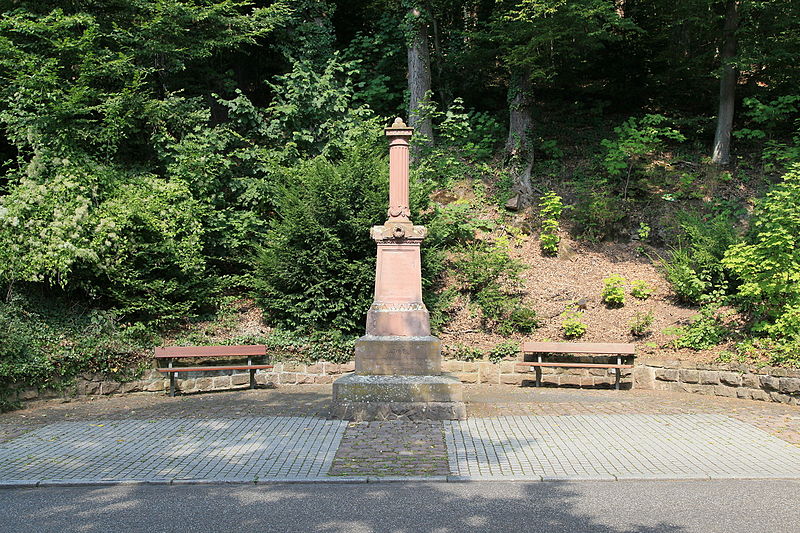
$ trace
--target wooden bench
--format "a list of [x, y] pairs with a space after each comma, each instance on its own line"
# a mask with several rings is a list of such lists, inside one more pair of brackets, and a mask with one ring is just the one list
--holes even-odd
[[[197, 372], [227, 370], [250, 370], [250, 388], [255, 388], [256, 384], [255, 375], [256, 370], [273, 368], [272, 364], [253, 364], [253, 358], [266, 358], [266, 345], [241, 345], [239, 346], [195, 346], [179, 347], [175, 346], [155, 348], [154, 356], [157, 361], [166, 359], [167, 367], [157, 368], [159, 372], [170, 374], [170, 396], [175, 396], [175, 377], [178, 372]], [[173, 366], [173, 359], [194, 358], [214, 358], [217, 357], [247, 357], [247, 364], [236, 364], [216, 366], [212, 365], [198, 366], [189, 366], [177, 367]]]
[[[616, 377], [615, 382], [615, 389], [620, 390], [621, 369], [633, 368], [634, 364], [625, 364], [622, 359], [631, 359], [635, 357], [635, 345], [619, 343], [564, 343], [542, 342], [527, 342], [522, 345], [523, 362], [517, 364], [534, 367], [536, 374], [536, 387], [541, 386], [542, 367], [584, 368], [595, 368], [614, 369]], [[546, 362], [542, 360], [544, 354], [586, 354], [612, 356], [616, 356], [616, 363], [581, 363], [565, 361], [561, 362]], [[524, 360], [526, 354], [536, 354], [537, 361], [528, 362]]]

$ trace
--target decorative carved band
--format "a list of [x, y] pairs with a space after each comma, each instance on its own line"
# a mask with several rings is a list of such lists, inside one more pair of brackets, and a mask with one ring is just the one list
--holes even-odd
[[423, 303], [389, 303], [373, 302], [370, 308], [370, 311], [377, 311], [381, 312], [390, 311], [426, 311], [427, 309]]
[[371, 236], [375, 241], [398, 240], [423, 240], [427, 235], [427, 229], [423, 226], [416, 226], [409, 223], [398, 223], [388, 222], [382, 226], [375, 226], [371, 228]]

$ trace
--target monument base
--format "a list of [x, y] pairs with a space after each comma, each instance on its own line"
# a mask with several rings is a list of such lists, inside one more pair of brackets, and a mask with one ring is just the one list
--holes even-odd
[[336, 380], [333, 385], [333, 399], [330, 418], [359, 421], [390, 420], [466, 420], [466, 409], [463, 400], [462, 385], [459, 379], [449, 374], [405, 376], [366, 375], [351, 374]]

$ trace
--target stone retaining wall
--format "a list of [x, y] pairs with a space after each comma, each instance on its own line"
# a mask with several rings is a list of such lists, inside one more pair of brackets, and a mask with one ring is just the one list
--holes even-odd
[[[800, 405], [800, 370], [772, 367], [757, 368], [735, 364], [700, 365], [676, 361], [646, 361], [623, 373], [622, 386], [644, 389], [676, 391], [777, 402]], [[165, 393], [170, 380], [155, 370], [148, 370], [140, 379], [126, 383], [107, 380], [101, 375], [84, 375], [62, 391], [27, 389], [18, 391], [15, 396], [21, 400], [137, 392]], [[471, 362], [447, 360], [443, 362], [443, 370], [454, 374], [464, 383], [506, 384], [516, 386], [532, 384], [534, 376], [529, 367], [517, 364], [517, 361], [503, 361], [497, 364], [486, 361]], [[292, 362], [277, 362], [272, 370], [256, 372], [258, 385], [331, 384], [337, 377], [354, 370], [354, 362], [342, 364], [322, 362], [311, 364]], [[543, 386], [600, 387], [613, 388], [614, 372], [607, 369], [577, 369], [543, 368]], [[247, 387], [250, 381], [247, 372], [231, 375], [228, 371], [183, 373], [177, 380], [178, 390], [189, 393]]]

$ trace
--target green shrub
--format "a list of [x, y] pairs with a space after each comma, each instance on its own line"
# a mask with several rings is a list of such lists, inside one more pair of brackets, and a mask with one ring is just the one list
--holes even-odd
[[69, 384], [70, 380], [82, 372], [96, 372], [106, 374], [112, 379], [124, 381], [137, 377], [149, 362], [148, 354], [157, 341], [152, 332], [141, 325], [128, 326], [121, 324], [113, 312], [87, 308], [84, 303], [76, 301], [73, 295], [38, 297], [30, 297], [18, 290], [9, 302], [0, 302], [0, 411], [14, 406], [8, 399], [9, 387], [38, 387], [44, 389], [58, 389]]
[[508, 336], [517, 333], [527, 334], [538, 328], [540, 324], [537, 313], [531, 309], [523, 307], [515, 307], [508, 316], [502, 319], [498, 328], [498, 332], [502, 335]]
[[635, 336], [644, 336], [648, 331], [654, 320], [654, 315], [652, 311], [646, 312], [637, 312], [629, 324], [631, 334]]
[[648, 285], [646, 281], [642, 280], [637, 280], [632, 282], [631, 289], [631, 295], [638, 299], [642, 300], [646, 300], [653, 294], [653, 289]]
[[[519, 297], [508, 289], [518, 283], [518, 274], [524, 267], [520, 262], [511, 260], [503, 243], [490, 245], [480, 241], [466, 246], [458, 253], [454, 263], [454, 274], [460, 285], [460, 289], [472, 299], [481, 309], [485, 318], [500, 323], [508, 319], [513, 312], [519, 308]], [[524, 315], [517, 315], [520, 320], [524, 319]]]
[[561, 328], [565, 337], [569, 339], [581, 338], [587, 331], [587, 327], [581, 320], [583, 313], [579, 310], [573, 307], [568, 307], [560, 316], [561, 320]]
[[613, 140], [605, 139], [600, 142], [606, 151], [603, 163], [609, 176], [622, 180], [622, 198], [627, 198], [631, 181], [636, 167], [641, 161], [644, 156], [661, 149], [667, 140], [681, 142], [686, 139], [681, 133], [667, 125], [666, 117], [659, 115], [646, 115], [641, 118], [631, 117], [613, 131], [618, 135]]
[[624, 287], [626, 280], [621, 276], [617, 275], [613, 275], [603, 280], [604, 286], [601, 295], [601, 301], [610, 307], [622, 307], [625, 303], [625, 294]]
[[477, 360], [482, 359], [484, 354], [481, 350], [461, 344], [457, 344], [453, 347], [449, 347], [447, 350], [448, 354], [453, 358], [458, 360], [471, 362]]
[[561, 197], [556, 194], [552, 191], [548, 191], [540, 200], [539, 206], [541, 215], [543, 219], [540, 237], [540, 245], [543, 252], [547, 255], [557, 255], [560, 238], [557, 233], [559, 228], [559, 219], [564, 209]]
[[711, 217], [703, 217], [695, 213], [683, 213], [678, 214], [679, 230], [681, 234], [677, 246], [673, 248], [669, 260], [662, 259], [660, 263], [665, 272], [667, 278], [679, 299], [683, 302], [697, 304], [710, 297], [717, 299], [728, 292], [730, 276], [722, 261], [727, 249], [738, 241], [733, 222], [727, 215], [719, 215]]
[[376, 145], [364, 140], [345, 149], [344, 158], [339, 163], [320, 157], [285, 170], [285, 187], [276, 200], [278, 216], [272, 223], [265, 244], [255, 260], [254, 295], [273, 323], [291, 329], [314, 330], [334, 330], [351, 333], [363, 332], [366, 313], [372, 302], [376, 250], [367, 228], [385, 221], [388, 183], [386, 159]]
[[686, 327], [672, 328], [664, 332], [671, 334], [677, 334], [678, 338], [673, 343], [676, 348], [689, 348], [695, 350], [704, 350], [720, 344], [728, 335], [728, 330], [724, 325], [722, 319], [724, 318], [718, 313], [719, 308], [715, 305], [705, 305], [700, 310], [700, 314], [694, 317], [693, 321]]
[[755, 315], [754, 331], [764, 333], [776, 338], [800, 338], [800, 165], [795, 165], [783, 178], [782, 182], [774, 187], [757, 205], [752, 224], [752, 229], [746, 242], [734, 245], [728, 249], [722, 262], [724, 266], [732, 271], [741, 281], [737, 293], [738, 300]]
[[591, 241], [596, 242], [613, 235], [619, 230], [620, 223], [627, 217], [627, 205], [619, 196], [612, 192], [607, 179], [598, 177], [580, 179], [575, 181], [576, 197], [572, 217], [577, 224], [577, 231], [580, 236]]
[[512, 341], [505, 341], [492, 348], [488, 353], [488, 359], [495, 364], [505, 359], [514, 358], [519, 354], [519, 343]]

